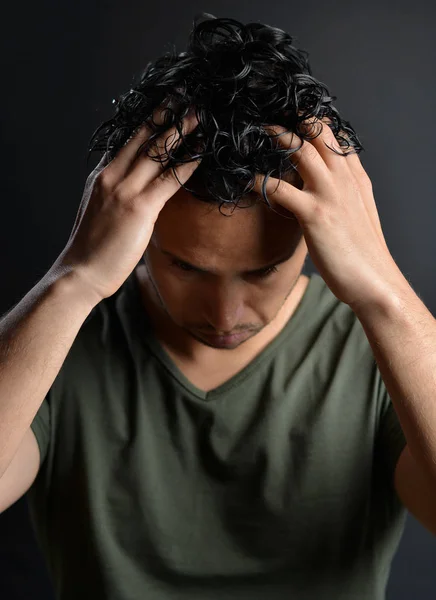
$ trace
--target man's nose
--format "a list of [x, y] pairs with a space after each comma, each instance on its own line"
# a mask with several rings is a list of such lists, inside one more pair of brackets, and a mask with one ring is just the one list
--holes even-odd
[[222, 335], [235, 333], [235, 328], [243, 319], [243, 311], [244, 303], [242, 295], [237, 289], [232, 289], [228, 288], [215, 288], [206, 301], [204, 307], [203, 316], [218, 335]]

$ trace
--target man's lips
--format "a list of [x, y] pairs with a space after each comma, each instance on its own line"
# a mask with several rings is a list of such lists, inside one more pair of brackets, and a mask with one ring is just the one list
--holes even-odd
[[228, 344], [233, 342], [238, 341], [246, 337], [251, 332], [246, 331], [242, 332], [238, 332], [234, 334], [228, 335], [205, 334], [205, 333], [202, 334], [214, 343], [219, 344]]

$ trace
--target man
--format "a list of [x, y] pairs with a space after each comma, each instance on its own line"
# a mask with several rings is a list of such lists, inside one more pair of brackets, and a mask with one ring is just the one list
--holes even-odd
[[[0, 378], [1, 500], [3, 510], [28, 489], [32, 518], [51, 573], [57, 598], [164, 599], [383, 598], [391, 561], [403, 530], [406, 506], [432, 531], [436, 531], [434, 514], [436, 449], [433, 402], [435, 322], [395, 265], [384, 241], [370, 184], [356, 153], [343, 153], [344, 143], [360, 149], [357, 136], [330, 104], [331, 97], [308, 74], [308, 67], [285, 33], [267, 26], [211, 18], [195, 26], [187, 53], [150, 64], [141, 83], [120, 102], [116, 116], [102, 128], [106, 154], [88, 181], [71, 238], [48, 274], [2, 321], [4, 367]], [[305, 110], [316, 89], [326, 110], [312, 115]], [[302, 273], [308, 251], [321, 274]]]

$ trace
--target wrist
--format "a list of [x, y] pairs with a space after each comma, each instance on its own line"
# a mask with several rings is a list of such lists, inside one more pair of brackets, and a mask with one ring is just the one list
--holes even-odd
[[56, 262], [46, 275], [48, 285], [52, 294], [64, 298], [68, 298], [68, 301], [73, 301], [83, 307], [83, 310], [89, 313], [102, 299], [76, 270], [72, 267], [68, 267]]

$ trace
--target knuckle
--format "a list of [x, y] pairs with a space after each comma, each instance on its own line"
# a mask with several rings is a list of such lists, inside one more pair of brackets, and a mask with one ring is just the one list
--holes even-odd
[[129, 195], [127, 192], [124, 185], [117, 185], [112, 191], [112, 196], [115, 202], [120, 203], [124, 203], [128, 201], [131, 197], [131, 192]]
[[164, 182], [170, 182], [172, 181], [177, 182], [176, 178], [174, 174], [174, 169], [172, 168], [167, 168], [159, 175], [158, 179]]
[[132, 186], [131, 181], [128, 185], [124, 182], [117, 186], [111, 191], [111, 195], [114, 201], [119, 204], [122, 204], [128, 207], [132, 206], [133, 207], [135, 203], [135, 199], [139, 197], [141, 190], [137, 190]]
[[110, 175], [106, 168], [104, 169], [99, 172], [95, 178], [95, 185], [100, 189], [103, 191], [107, 191], [110, 189], [111, 185], [111, 180]]
[[311, 208], [308, 212], [307, 219], [309, 223], [314, 224], [324, 224], [324, 226], [327, 226], [330, 220], [330, 205], [327, 203], [320, 202], [313, 198], [312, 197]]
[[371, 190], [373, 189], [373, 186], [372, 181], [364, 169], [363, 171], [363, 168], [360, 174], [360, 180], [365, 187]]
[[317, 157], [318, 159], [318, 152], [314, 147], [313, 145], [309, 144], [305, 144], [306, 148], [305, 149], [306, 154], [309, 160], [315, 160]]

